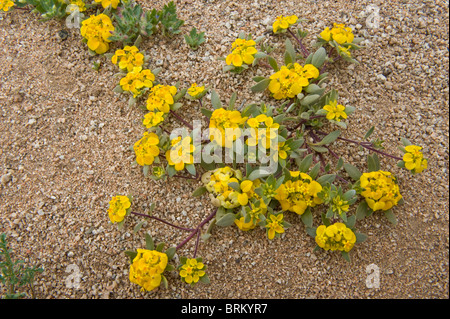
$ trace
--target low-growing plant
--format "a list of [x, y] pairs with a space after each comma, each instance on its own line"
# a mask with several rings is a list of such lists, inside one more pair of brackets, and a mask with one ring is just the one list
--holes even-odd
[[8, 244], [6, 238], [6, 234], [2, 233], [0, 236], [0, 270], [1, 268], [0, 280], [5, 287], [7, 291], [3, 298], [8, 299], [18, 299], [26, 297], [28, 295], [23, 292], [17, 292], [17, 289], [26, 286], [30, 289], [32, 296], [34, 297], [33, 283], [36, 273], [44, 272], [42, 268], [31, 267], [24, 267], [24, 260], [19, 260], [13, 261], [11, 254], [12, 250], [8, 249]]
[[196, 28], [194, 27], [193, 27], [190, 32], [189, 34], [184, 35], [185, 40], [186, 42], [193, 51], [197, 50], [201, 44], [205, 41], [204, 36], [204, 32], [202, 32], [198, 33]]
[[[209, 240], [215, 227], [236, 227], [243, 232], [261, 229], [268, 240], [276, 240], [292, 226], [285, 218], [290, 214], [297, 217], [304, 225], [304, 231], [314, 239], [316, 249], [338, 251], [349, 262], [352, 249], [366, 240], [367, 235], [358, 232], [357, 222], [381, 212], [394, 226], [397, 222], [393, 209], [404, 201], [396, 175], [382, 169], [378, 155], [396, 160], [398, 167], [416, 174], [423, 172], [429, 164], [420, 147], [403, 138], [401, 149], [402, 157], [385, 152], [382, 139], [370, 139], [375, 128], [371, 127], [362, 139], [346, 138], [340, 133], [347, 128], [347, 119], [356, 111], [352, 105], [343, 105], [336, 90], [327, 87], [327, 66], [341, 59], [348, 63], [359, 63], [352, 52], [361, 49], [362, 38], [355, 37], [351, 28], [343, 24], [334, 24], [320, 32], [312, 53], [302, 42], [308, 33], [299, 26], [304, 21], [295, 16], [278, 16], [268, 30], [274, 37], [253, 37], [242, 32], [232, 44], [228, 55], [218, 59], [225, 62], [223, 71], [238, 74], [252, 68], [263, 67], [271, 70], [270, 76], [256, 76], [251, 91], [271, 101], [236, 105], [237, 94], [233, 93], [225, 104], [212, 87], [194, 83], [184, 88], [179, 84], [165, 84], [157, 78], [160, 69], [150, 69], [149, 57], [138, 49], [143, 38], [154, 33], [159, 22], [164, 35], [172, 36], [179, 33], [184, 21], [177, 19], [175, 4], [171, 1], [160, 11], [145, 12], [137, 5], [126, 3], [113, 14], [115, 19], [111, 20], [107, 10], [84, 21], [80, 32], [92, 54], [102, 54], [108, 50], [110, 42], [122, 42], [122, 48], [106, 56], [121, 70], [116, 74], [121, 78], [113, 92], [131, 94], [129, 105], [139, 105], [145, 112], [142, 116], [143, 134], [129, 149], [135, 153], [135, 164], [141, 168], [144, 177], [165, 181], [170, 178], [182, 178], [199, 184], [191, 196], [207, 196], [214, 208], [196, 227], [176, 225], [154, 215], [155, 203], [144, 213], [133, 210], [132, 196], [116, 195], [110, 201], [108, 211], [109, 220], [121, 229], [129, 215], [161, 222], [187, 234], [182, 241], [166, 250], [164, 242], [155, 246], [151, 236], [146, 233], [146, 248], [125, 252], [130, 258], [130, 281], [149, 291], [168, 284], [164, 272], [177, 271], [181, 281], [193, 285], [199, 282], [210, 283], [203, 259], [197, 256], [200, 240]], [[203, 116], [207, 117], [208, 131], [204, 132], [176, 112], [183, 107], [182, 98], [198, 102]], [[346, 162], [336, 145], [337, 141], [368, 151], [366, 168]], [[195, 242], [193, 257], [180, 256], [177, 267], [169, 262], [193, 238]], [[285, 51], [282, 57], [272, 56], [274, 46], [269, 41], [284, 38]], [[185, 129], [169, 132], [165, 126], [170, 115], [185, 125]], [[186, 43], [199, 44], [200, 35], [194, 27]], [[203, 97], [209, 93], [211, 102], [204, 106]], [[142, 220], [133, 228], [136, 234], [143, 225]], [[4, 8], [9, 9], [9, 3], [5, 2]]]
[[172, 1], [161, 10], [153, 9], [144, 13], [143, 7], [130, 1], [126, 3], [113, 14], [116, 25], [115, 30], [109, 40], [116, 42], [121, 42], [126, 45], [133, 43], [137, 40], [139, 36], [144, 37], [149, 37], [157, 32], [159, 24], [161, 27], [163, 35], [172, 36], [181, 32], [179, 28], [183, 25], [184, 21], [178, 19], [177, 17], [175, 4]]

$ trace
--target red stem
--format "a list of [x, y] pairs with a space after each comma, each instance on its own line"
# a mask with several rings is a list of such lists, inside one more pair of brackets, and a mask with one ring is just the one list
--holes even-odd
[[157, 220], [168, 225], [181, 230], [190, 231], [194, 231], [195, 229], [181, 227], [170, 223], [164, 220], [154, 216], [150, 216], [150, 215], [133, 212], [131, 212], [131, 214], [139, 216], [146, 217], [152, 219]]

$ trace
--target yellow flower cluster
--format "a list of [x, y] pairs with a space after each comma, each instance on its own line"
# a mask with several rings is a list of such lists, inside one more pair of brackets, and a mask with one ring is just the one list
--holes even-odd
[[136, 67], [130, 72], [128, 72], [126, 76], [121, 79], [119, 83], [121, 87], [124, 91], [132, 92], [134, 98], [138, 97], [138, 96], [142, 95], [144, 88], [151, 88], [153, 85], [153, 81], [155, 81], [155, 76], [150, 70], [146, 69], [143, 70], [142, 67]]
[[254, 40], [236, 39], [232, 46], [232, 52], [226, 57], [226, 61], [227, 65], [233, 64], [234, 66], [239, 67], [244, 63], [249, 65], [253, 63], [255, 54], [257, 53], [257, 49], [255, 47], [256, 43]]
[[273, 28], [273, 32], [276, 33], [279, 31], [283, 31], [287, 29], [298, 21], [298, 17], [296, 15], [288, 16], [283, 17], [283, 15], [279, 15], [275, 20], [272, 26]]
[[338, 105], [336, 100], [332, 101], [331, 101], [326, 105], [322, 108], [326, 111], [327, 111], [326, 118], [329, 120], [334, 120], [339, 122], [342, 120], [340, 119], [345, 119], [349, 116], [345, 113], [345, 106], [339, 104]]
[[414, 145], [409, 145], [405, 147], [405, 149], [406, 153], [404, 154], [403, 159], [406, 168], [416, 173], [420, 173], [425, 169], [427, 168], [427, 159], [423, 159], [423, 154], [419, 151], [423, 148], [422, 147]]
[[131, 205], [131, 203], [128, 197], [119, 195], [120, 196], [114, 196], [110, 202], [109, 203], [108, 214], [110, 219], [112, 223], [119, 223], [124, 220], [127, 210]]
[[[86, 9], [85, 2], [82, 0], [69, 0], [70, 3], [67, 8], [70, 10], [68, 10], [66, 9], [68, 15], [71, 12], [78, 10], [79, 12], [83, 12], [87, 10]], [[63, 0], [59, 0], [60, 2], [67, 3], [67, 2]]]
[[166, 152], [166, 158], [170, 166], [174, 166], [176, 171], [180, 171], [184, 169], [185, 165], [194, 164], [193, 152], [195, 151], [195, 147], [192, 143], [192, 139], [188, 136], [183, 139], [179, 136], [171, 141], [171, 149]]
[[[260, 184], [260, 180], [258, 179], [254, 181], [246, 180], [242, 181], [242, 172], [226, 166], [226, 167], [215, 169], [214, 171], [205, 173], [202, 177], [202, 181], [204, 182], [206, 188], [210, 194], [210, 197], [213, 204], [218, 207], [222, 206], [227, 209], [235, 208], [239, 206], [246, 206], [251, 198], [256, 197], [256, 193], [253, 192]], [[228, 185], [233, 182], [240, 185], [241, 192], [237, 191]]]
[[130, 267], [129, 280], [133, 283], [137, 284], [142, 287], [142, 291], [150, 291], [160, 286], [162, 278], [162, 274], [167, 266], [168, 260], [168, 256], [164, 253], [159, 252], [155, 250], [137, 249], [137, 254], [132, 263]]
[[106, 9], [107, 8], [110, 6], [114, 9], [116, 9], [118, 6], [120, 2], [120, 0], [95, 0], [96, 3], [101, 3], [102, 7]]
[[332, 199], [331, 206], [332, 210], [337, 213], [340, 214], [347, 212], [349, 209], [349, 203], [343, 199], [338, 195]]
[[338, 250], [348, 252], [351, 250], [356, 242], [356, 236], [354, 232], [344, 224], [338, 222], [328, 226], [323, 225], [319, 226], [316, 230], [316, 235], [315, 240], [318, 246], [326, 250]]
[[158, 84], [151, 89], [147, 101], [147, 109], [150, 111], [159, 111], [165, 113], [170, 113], [170, 106], [174, 104], [174, 97], [177, 92], [177, 88], [174, 86], [162, 85]]
[[82, 22], [82, 25], [80, 30], [81, 34], [87, 41], [88, 48], [98, 54], [102, 54], [108, 51], [111, 33], [115, 29], [110, 18], [104, 14], [96, 15], [92, 15], [87, 19]]
[[368, 205], [373, 211], [382, 210], [387, 211], [398, 203], [402, 197], [399, 191], [399, 188], [395, 177], [390, 172], [382, 171], [381, 170], [368, 173], [363, 173], [360, 178], [360, 185], [363, 190], [361, 194], [365, 199]]
[[191, 97], [196, 98], [201, 94], [204, 92], [205, 88], [204, 86], [198, 86], [197, 83], [193, 83], [189, 89], [188, 88], [187, 92]]
[[274, 238], [276, 233], [280, 233], [278, 234], [284, 233], [284, 229], [282, 224], [284, 216], [283, 214], [273, 215], [275, 214], [270, 214], [268, 219], [266, 221], [267, 234], [269, 239], [273, 239]]
[[264, 148], [268, 149], [273, 146], [271, 141], [277, 137], [277, 132], [280, 126], [278, 123], [275, 123], [273, 118], [269, 117], [264, 114], [259, 115], [248, 119], [246, 123], [251, 128], [250, 133], [251, 136], [247, 139], [246, 143], [250, 146], [258, 145], [259, 140]]
[[243, 216], [238, 219], [235, 219], [234, 222], [238, 228], [244, 231], [248, 231], [253, 229], [257, 226], [256, 225], [260, 220], [259, 216], [262, 214], [264, 217], [267, 211], [267, 206], [261, 199], [258, 206], [258, 202], [256, 203], [250, 202], [250, 208], [246, 207], [247, 214], [251, 217], [250, 218], [249, 222], [245, 222], [245, 217]]
[[350, 27], [346, 27], [345, 24], [339, 24], [335, 23], [334, 22], [332, 30], [328, 27], [320, 33], [320, 36], [323, 40], [328, 41], [333, 40], [340, 44], [348, 43], [352, 43], [354, 39], [354, 36], [351, 28]]
[[158, 146], [159, 142], [159, 138], [158, 135], [152, 132], [144, 132], [142, 138], [134, 144], [133, 148], [136, 156], [136, 161], [140, 166], [149, 165], [153, 164], [155, 156], [158, 156], [160, 151]]
[[193, 258], [191, 259], [187, 259], [185, 264], [181, 266], [181, 269], [179, 273], [183, 281], [184, 281], [189, 284], [194, 283], [196, 283], [206, 274], [204, 270], [205, 269], [205, 265], [201, 262], [197, 261], [197, 260]]
[[125, 46], [124, 49], [117, 50], [111, 60], [113, 64], [118, 65], [120, 69], [126, 70], [129, 72], [133, 71], [134, 67], [141, 67], [144, 63], [144, 55], [138, 51], [140, 50], [135, 46]]
[[280, 70], [270, 76], [269, 89], [275, 99], [280, 99], [293, 98], [302, 91], [303, 87], [309, 86], [309, 80], [317, 78], [319, 75], [319, 70], [315, 66], [311, 64], [306, 64], [304, 67], [297, 63], [286, 66], [282, 66]]
[[148, 128], [156, 127], [157, 126], [164, 121], [164, 113], [162, 112], [148, 112], [144, 117], [143, 121], [143, 125]]
[[10, 8], [14, 6], [14, 2], [10, 0], [0, 0], [0, 10], [3, 10], [4, 12], [8, 12]]
[[[209, 128], [210, 140], [213, 141], [215, 140], [220, 146], [231, 148], [233, 141], [240, 137], [242, 133], [240, 129], [245, 123], [248, 117], [243, 117], [239, 111], [235, 110], [232, 111], [221, 108], [215, 110], [212, 114], [210, 121]], [[232, 132], [228, 132], [233, 130], [231, 129], [236, 129]], [[226, 129], [230, 129], [227, 133]]]
[[308, 174], [299, 172], [291, 172], [291, 176], [295, 178], [282, 184], [277, 190], [277, 194], [274, 198], [280, 202], [283, 211], [291, 211], [296, 213], [302, 215], [308, 207], [313, 207], [323, 202], [318, 196], [318, 193], [322, 191], [322, 186], [311, 178]]

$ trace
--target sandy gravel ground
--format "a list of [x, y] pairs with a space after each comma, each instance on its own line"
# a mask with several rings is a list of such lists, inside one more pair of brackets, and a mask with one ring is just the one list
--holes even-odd
[[[382, 167], [398, 175], [405, 204], [395, 209], [399, 223], [394, 227], [383, 217], [377, 214], [358, 223], [359, 231], [369, 234], [369, 239], [351, 251], [352, 263], [348, 263], [335, 252], [313, 251], [315, 241], [307, 235], [298, 216], [287, 213], [286, 218], [293, 225], [281, 239], [269, 241], [260, 228], [246, 234], [234, 227], [216, 228], [210, 240], [200, 246], [199, 255], [204, 257], [211, 283], [192, 288], [179, 281], [175, 272], [168, 274], [169, 289], [144, 293], [128, 280], [129, 262], [123, 250], [144, 247], [144, 232], [151, 232], [156, 241], [176, 245], [187, 235], [155, 221], [148, 221], [137, 234], [133, 236], [133, 227], [142, 219], [130, 216], [121, 232], [109, 222], [106, 212], [110, 198], [116, 194], [134, 194], [134, 211], [145, 213], [152, 202], [156, 203], [155, 215], [181, 225], [195, 226], [214, 209], [205, 196], [199, 200], [189, 195], [199, 184], [177, 179], [166, 183], [144, 179], [140, 168], [132, 165], [135, 156], [128, 148], [143, 134], [142, 110], [128, 107], [125, 97], [111, 92], [118, 80], [111, 76], [118, 70], [105, 58], [91, 57], [77, 30], [69, 30], [69, 38], [63, 42], [57, 33], [65, 27], [63, 21], [40, 22], [37, 16], [18, 10], [8, 14], [0, 13], [0, 101], [1, 111], [0, 142], [1, 204], [0, 208], [1, 232], [6, 232], [15, 257], [46, 270], [35, 278], [35, 298], [281, 298], [449, 298], [448, 98], [449, 94], [448, 77], [448, 1], [276, 1], [246, 0], [236, 1], [188, 0], [176, 1], [179, 16], [186, 21], [182, 32], [187, 32], [194, 26], [206, 32], [207, 41], [195, 53], [189, 49], [181, 36], [171, 39], [156, 36], [144, 42], [143, 47], [151, 56], [150, 66], [162, 66], [159, 78], [164, 84], [173, 84], [177, 81], [186, 86], [193, 82], [213, 85], [225, 103], [234, 91], [238, 93], [238, 104], [270, 99], [264, 94], [252, 94], [249, 89], [256, 74], [269, 75], [267, 68], [254, 68], [239, 76], [222, 73], [223, 62], [215, 59], [228, 53], [228, 48], [241, 29], [258, 37], [278, 14], [295, 14], [309, 21], [303, 24], [310, 34], [305, 40], [308, 45], [321, 30], [335, 22], [346, 22], [359, 34], [367, 36], [366, 49], [356, 53], [359, 66], [340, 62], [330, 68], [329, 86], [339, 90], [342, 103], [357, 107], [343, 136], [360, 140], [371, 125], [376, 125], [375, 134], [385, 141], [386, 150], [399, 156], [398, 146], [402, 136], [423, 147], [429, 161], [429, 169], [415, 177], [396, 167], [395, 162], [383, 158]], [[340, 143], [339, 150], [347, 160], [364, 169], [366, 153]], [[371, 4], [378, 5], [381, 21], [378, 28], [368, 28], [363, 11]], [[374, 263], [380, 271], [379, 289], [366, 287], [366, 267]], [[198, 104], [186, 101], [180, 111], [187, 120], [201, 117]], [[68, 287], [68, 265], [77, 265], [82, 279], [78, 288]], [[284, 50], [284, 37], [270, 37], [279, 54]], [[141, 1], [147, 7], [161, 8], [165, 1]], [[180, 255], [192, 255], [194, 246], [192, 241], [180, 251]], [[102, 61], [99, 72], [92, 69], [94, 61]], [[174, 120], [173, 127], [181, 125]]]

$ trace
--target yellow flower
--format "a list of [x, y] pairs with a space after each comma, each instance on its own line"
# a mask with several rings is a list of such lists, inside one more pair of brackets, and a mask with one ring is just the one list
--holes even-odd
[[133, 147], [135, 152], [136, 158], [136, 162], [141, 166], [153, 164], [155, 156], [158, 156], [160, 151], [158, 146], [159, 142], [159, 137], [155, 133], [143, 132], [143, 136], [140, 140], [135, 143]]
[[339, 44], [349, 43], [353, 43], [354, 37], [351, 27], [347, 27], [343, 24], [339, 24], [335, 23], [334, 22], [332, 30], [328, 27], [323, 30], [320, 34], [320, 36], [323, 40], [328, 41], [334, 40], [335, 41]]
[[226, 167], [216, 169], [213, 171], [205, 173], [202, 177], [202, 181], [210, 195], [211, 200], [214, 205], [218, 207], [222, 206], [223, 207], [229, 209], [235, 208], [239, 206], [247, 205], [249, 199], [255, 195], [253, 191], [261, 181], [253, 181], [251, 186], [246, 181], [240, 185], [248, 192], [239, 192], [230, 187], [229, 183], [235, 183], [239, 184], [242, 179], [242, 172], [226, 166]]
[[331, 204], [331, 207], [334, 213], [335, 212], [341, 214], [348, 211], [349, 209], [349, 202], [344, 200], [338, 195], [334, 197]]
[[298, 180], [291, 180], [284, 183], [277, 189], [275, 199], [279, 201], [283, 211], [291, 211], [296, 213], [302, 215], [308, 207], [313, 207], [323, 202], [318, 196], [318, 193], [322, 191], [322, 186], [317, 182], [312, 180], [312, 179], [307, 173], [301, 173], [297, 174], [293, 171], [294, 176], [298, 176]]
[[183, 281], [184, 281], [189, 284], [194, 284], [196, 283], [206, 274], [205, 271], [206, 268], [204, 264], [196, 259], [187, 259], [185, 263], [181, 266], [179, 274]]
[[273, 28], [273, 32], [276, 33], [279, 31], [283, 31], [287, 29], [298, 21], [298, 17], [294, 15], [290, 16], [283, 17], [283, 15], [279, 15], [275, 20], [272, 26]]
[[295, 63], [290, 65], [281, 67], [280, 70], [270, 76], [269, 89], [275, 99], [280, 99], [293, 98], [297, 95], [302, 92], [303, 87], [309, 86], [309, 79], [317, 78], [319, 75], [319, 70], [311, 64], [306, 64], [304, 67], [297, 63]]
[[326, 105], [322, 108], [326, 111], [327, 111], [326, 118], [329, 120], [334, 120], [339, 122], [342, 120], [340, 119], [345, 119], [349, 116], [345, 113], [345, 106], [339, 104], [338, 105], [336, 100], [332, 101], [331, 101]]
[[126, 70], [129, 72], [133, 71], [134, 67], [141, 67], [144, 63], [144, 55], [138, 51], [140, 50], [135, 46], [125, 46], [124, 49], [117, 50], [111, 60], [113, 64], [118, 65], [120, 69]]
[[87, 41], [88, 48], [98, 54], [102, 54], [109, 50], [109, 38], [112, 32], [115, 29], [110, 18], [104, 14], [100, 14], [96, 16], [92, 15], [87, 19], [82, 22], [82, 25], [80, 30], [81, 34]]
[[188, 88], [187, 92], [191, 97], [196, 98], [202, 93], [204, 92], [205, 88], [204, 86], [197, 86], [197, 83], [193, 83], [189, 89]]
[[368, 173], [363, 173], [360, 178], [360, 185], [363, 190], [361, 194], [365, 199], [368, 205], [373, 211], [382, 210], [386, 211], [396, 205], [402, 197], [399, 191], [396, 179], [391, 173], [380, 170]]
[[121, 79], [119, 83], [123, 90], [126, 91], [131, 92], [135, 98], [141, 96], [146, 88], [151, 88], [153, 85], [153, 81], [155, 81], [155, 77], [153, 73], [149, 70], [142, 70], [142, 67], [134, 67], [132, 71], [127, 73], [127, 75]]
[[162, 112], [148, 112], [144, 117], [143, 121], [143, 125], [148, 128], [156, 127], [164, 121], [164, 113]]
[[137, 254], [133, 261], [132, 265], [130, 267], [129, 278], [131, 282], [137, 284], [142, 287], [142, 291], [150, 291], [160, 286], [162, 275], [166, 267], [168, 262], [168, 258], [166, 254], [159, 252], [155, 250], [137, 249]]
[[405, 162], [405, 166], [408, 170], [413, 171], [416, 173], [420, 173], [425, 169], [427, 168], [427, 159], [423, 159], [423, 154], [419, 151], [423, 148], [422, 147], [413, 145], [409, 145], [404, 148], [406, 152], [403, 157], [403, 161]]
[[318, 246], [326, 250], [337, 250], [349, 252], [353, 247], [356, 242], [356, 236], [353, 231], [344, 224], [338, 222], [328, 226], [322, 225], [317, 227], [315, 240]]
[[243, 231], [249, 231], [255, 228], [256, 226], [253, 219], [250, 219], [250, 221], [246, 223], [245, 222], [245, 218], [243, 217], [238, 218], [240, 219], [235, 219], [234, 222], [237, 226], [237, 227]]
[[119, 223], [124, 220], [127, 210], [131, 205], [131, 203], [128, 197], [126, 196], [114, 196], [110, 202], [109, 203], [108, 214], [110, 219], [112, 223]]
[[151, 111], [156, 111], [154, 110], [160, 111], [164, 113], [170, 113], [170, 106], [174, 104], [174, 97], [177, 93], [177, 89], [175, 86], [171, 86], [158, 84], [151, 89], [147, 101], [147, 109]]
[[232, 111], [221, 108], [215, 110], [212, 114], [210, 121], [209, 128], [210, 140], [213, 141], [215, 140], [220, 146], [230, 148], [235, 140], [240, 137], [242, 133], [240, 128], [242, 128], [246, 121], [248, 117], [243, 117], [239, 111], [235, 110]]
[[282, 225], [284, 215], [282, 214], [275, 215], [271, 213], [266, 221], [266, 225], [268, 237], [269, 239], [273, 239], [274, 238], [276, 233], [281, 234], [279, 233], [284, 233], [284, 229]]
[[176, 171], [180, 171], [184, 169], [186, 165], [193, 164], [194, 160], [192, 155], [195, 150], [195, 146], [192, 143], [192, 139], [188, 136], [181, 140], [181, 135], [177, 138], [172, 140], [171, 143], [172, 148], [166, 152], [166, 158], [169, 165], [174, 167]]
[[262, 146], [268, 149], [272, 146], [272, 140], [276, 138], [278, 135], [277, 133], [280, 126], [279, 123], [275, 123], [273, 118], [269, 117], [264, 114], [262, 114], [248, 120], [247, 123], [251, 128], [250, 133], [251, 136], [247, 139], [246, 144], [250, 146], [254, 146], [261, 142]]
[[332, 38], [339, 44], [348, 43], [352, 43], [354, 39], [354, 36], [350, 27], [346, 27], [344, 24], [340, 24], [334, 23], [334, 27], [331, 30]]
[[102, 7], [106, 9], [109, 5], [110, 6], [114, 9], [116, 9], [117, 8], [119, 3], [120, 3], [120, 0], [95, 0], [96, 3], [101, 3]]
[[254, 40], [236, 39], [232, 46], [232, 52], [226, 57], [226, 61], [227, 65], [233, 65], [239, 68], [244, 63], [249, 65], [253, 63], [254, 59], [254, 55], [257, 53], [257, 49], [255, 47], [256, 44]]
[[0, 10], [3, 10], [4, 12], [8, 12], [10, 8], [14, 6], [15, 5], [13, 1], [9, 0], [0, 0]]
[[[86, 11], [85, 2], [82, 0], [69, 0], [70, 4], [66, 7], [70, 10], [65, 9], [69, 12], [66, 13], [69, 14], [74, 11], [77, 10], [80, 12], [82, 12]], [[60, 2], [64, 2], [64, 0], [59, 0]]]

